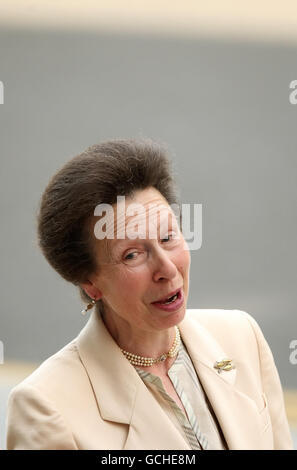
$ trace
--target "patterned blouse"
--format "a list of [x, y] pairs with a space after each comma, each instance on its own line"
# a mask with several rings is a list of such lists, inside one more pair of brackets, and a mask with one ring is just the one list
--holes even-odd
[[227, 450], [228, 448], [216, 417], [199, 380], [192, 362], [185, 346], [181, 339], [179, 352], [174, 362], [168, 371], [168, 375], [186, 411], [186, 415], [171, 397], [167, 394], [159, 377], [142, 369], [134, 367], [150, 391], [166, 413], [192, 450]]

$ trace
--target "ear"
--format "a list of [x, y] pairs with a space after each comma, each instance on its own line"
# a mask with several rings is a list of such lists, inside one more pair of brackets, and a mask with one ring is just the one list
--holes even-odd
[[102, 292], [89, 280], [85, 282], [80, 284], [80, 286], [86, 293], [89, 297], [96, 300], [96, 301], [102, 298]]

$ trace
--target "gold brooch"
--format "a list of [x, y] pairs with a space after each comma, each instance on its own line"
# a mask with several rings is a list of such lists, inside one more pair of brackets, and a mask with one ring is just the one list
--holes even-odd
[[230, 359], [225, 358], [223, 359], [215, 362], [214, 367], [216, 369], [218, 369], [218, 373], [221, 373], [222, 370], [227, 371], [229, 371], [235, 368], [236, 367], [232, 364], [232, 360]]

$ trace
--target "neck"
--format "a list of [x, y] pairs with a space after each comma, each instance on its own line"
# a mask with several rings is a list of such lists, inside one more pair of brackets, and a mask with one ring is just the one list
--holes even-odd
[[[114, 316], [104, 312], [102, 319], [107, 329], [115, 341], [121, 349], [140, 356], [156, 358], [169, 351], [173, 344], [176, 334], [175, 326], [162, 330], [144, 329], [131, 324], [119, 317], [118, 316], [115, 322]], [[157, 363], [150, 367], [160, 370], [165, 368], [174, 361], [175, 358], [168, 358], [162, 363]], [[145, 370], [149, 370], [149, 367], [145, 367]]]

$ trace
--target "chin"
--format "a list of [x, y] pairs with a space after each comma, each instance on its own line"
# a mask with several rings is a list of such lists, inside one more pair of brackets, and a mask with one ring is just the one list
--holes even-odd
[[178, 327], [179, 323], [181, 323], [184, 318], [186, 314], [186, 307], [182, 305], [181, 309], [175, 312], [171, 312], [167, 317], [163, 318], [164, 322], [167, 324], [166, 328], [169, 328], [177, 325]]
[[179, 312], [177, 312], [177, 313], [179, 320], [177, 324], [183, 320], [186, 314], [186, 306], [183, 306]]

